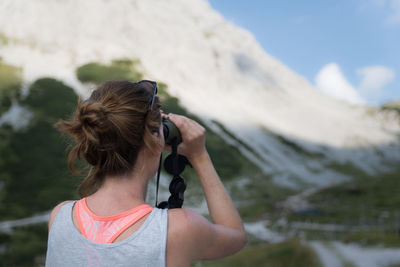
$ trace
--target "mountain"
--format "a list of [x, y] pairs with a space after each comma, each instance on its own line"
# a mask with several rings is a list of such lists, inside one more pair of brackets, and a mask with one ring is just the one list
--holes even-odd
[[[168, 92], [179, 99], [184, 107], [201, 118], [212, 128], [239, 147], [240, 151], [259, 166], [265, 174], [272, 175], [277, 183], [296, 188], [306, 184], [321, 186], [348, 180], [348, 176], [328, 167], [334, 162], [353, 165], [365, 172], [372, 174], [386, 169], [389, 161], [400, 159], [398, 142], [400, 127], [392, 114], [383, 113], [372, 107], [351, 105], [325, 96], [317, 90], [305, 79], [265, 52], [249, 32], [232, 24], [211, 8], [208, 2], [201, 0], [144, 1], [66, 0], [54, 1], [48, 0], [22, 1], [4, 0], [0, 5], [0, 31], [3, 41], [0, 52], [4, 62], [23, 68], [23, 80], [28, 83], [40, 77], [51, 75], [77, 90], [80, 95], [88, 96], [88, 90], [75, 76], [76, 68], [88, 62], [108, 63], [117, 58], [139, 59], [145, 76], [168, 84]], [[297, 155], [299, 151], [308, 156], [300, 160]], [[233, 133], [234, 137], [227, 134], [225, 130]]]

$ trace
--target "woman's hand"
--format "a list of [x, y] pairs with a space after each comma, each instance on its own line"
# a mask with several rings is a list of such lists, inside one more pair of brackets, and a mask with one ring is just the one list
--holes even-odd
[[[176, 125], [180, 132], [182, 137], [182, 143], [178, 147], [178, 153], [187, 157], [190, 162], [194, 161], [198, 157], [206, 153], [205, 142], [205, 135], [206, 131], [205, 128], [198, 123], [184, 116], [171, 113], [167, 115], [163, 114], [162, 117], [168, 117], [170, 121]], [[166, 146], [167, 149], [170, 150], [170, 146]]]

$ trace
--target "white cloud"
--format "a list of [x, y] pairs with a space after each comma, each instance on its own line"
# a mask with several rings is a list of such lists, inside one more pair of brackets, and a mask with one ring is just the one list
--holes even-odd
[[374, 97], [378, 97], [381, 95], [382, 91], [387, 84], [391, 82], [395, 79], [395, 71], [389, 68], [382, 66], [376, 65], [378, 66], [370, 66], [358, 69], [356, 71], [358, 75], [362, 77], [361, 82], [359, 88], [360, 93], [364, 96], [369, 98]]
[[345, 77], [337, 63], [329, 63], [323, 67], [315, 77], [315, 84], [317, 88], [329, 96], [355, 104], [364, 104], [367, 102], [374, 104], [378, 103], [380, 98], [383, 94], [386, 85], [394, 81], [396, 75], [394, 70], [384, 66], [379, 65], [363, 67], [356, 70], [357, 75], [360, 77], [360, 83], [358, 87], [351, 85]]
[[347, 80], [341, 71], [339, 66], [335, 63], [329, 63], [322, 68], [317, 75], [315, 79], [315, 83], [317, 88], [328, 95], [338, 99], [344, 100], [350, 103], [357, 104], [364, 104], [365, 101], [360, 95], [357, 91]]

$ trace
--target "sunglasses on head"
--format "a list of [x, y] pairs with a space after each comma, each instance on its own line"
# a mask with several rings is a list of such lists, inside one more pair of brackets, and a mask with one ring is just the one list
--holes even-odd
[[150, 83], [153, 89], [153, 93], [151, 102], [150, 106], [150, 110], [152, 110], [155, 99], [155, 97], [158, 91], [157, 83], [153, 81], [147, 80], [142, 80], [138, 82], [138, 84], [149, 83]]

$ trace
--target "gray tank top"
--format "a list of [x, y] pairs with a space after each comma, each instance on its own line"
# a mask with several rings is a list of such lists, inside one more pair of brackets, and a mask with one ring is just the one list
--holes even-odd
[[78, 230], [73, 223], [72, 218], [72, 208], [75, 201], [65, 204], [59, 211], [54, 220], [49, 233], [46, 261], [46, 266], [51, 267], [55, 266], [60, 267], [78, 267], [82, 266], [89, 267], [107, 267], [111, 266], [115, 267], [130, 266], [166, 266], [166, 250], [168, 219], [168, 214], [167, 210], [154, 208], [153, 210], [139, 229], [129, 237], [119, 242], [108, 244], [94, 242], [84, 237]]

